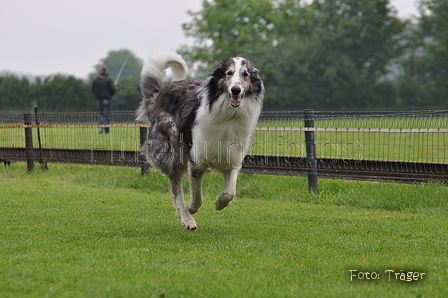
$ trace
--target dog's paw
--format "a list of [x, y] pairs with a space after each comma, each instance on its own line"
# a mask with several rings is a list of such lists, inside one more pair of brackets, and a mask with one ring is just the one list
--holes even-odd
[[191, 217], [190, 219], [186, 219], [182, 220], [182, 223], [187, 230], [191, 230], [192, 231], [196, 229], [197, 227], [197, 225], [194, 219]]
[[190, 203], [189, 203], [187, 207], [188, 210], [190, 214], [194, 214], [198, 212], [200, 208], [200, 206], [195, 206]]
[[216, 200], [215, 206], [218, 211], [223, 209], [229, 205], [232, 201], [234, 197], [234, 196], [227, 193], [221, 193]]

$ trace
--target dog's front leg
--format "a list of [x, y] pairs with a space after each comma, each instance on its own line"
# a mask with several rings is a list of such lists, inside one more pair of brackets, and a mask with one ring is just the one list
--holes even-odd
[[198, 212], [203, 203], [202, 198], [202, 183], [205, 173], [206, 169], [203, 169], [194, 165], [190, 163], [189, 166], [190, 191], [190, 202], [187, 207], [191, 215]]
[[219, 195], [217, 199], [215, 204], [217, 210], [221, 210], [228, 206], [234, 198], [236, 194], [236, 186], [239, 169], [232, 169], [232, 170], [224, 172], [223, 177], [224, 175], [225, 183], [226, 187], [224, 192]]
[[193, 230], [197, 228], [197, 225], [194, 219], [191, 215], [187, 208], [186, 204], [184, 200], [184, 196], [182, 186], [182, 176], [171, 179], [171, 189], [173, 202], [175, 207], [177, 211], [181, 217], [181, 221], [185, 228], [189, 230]]

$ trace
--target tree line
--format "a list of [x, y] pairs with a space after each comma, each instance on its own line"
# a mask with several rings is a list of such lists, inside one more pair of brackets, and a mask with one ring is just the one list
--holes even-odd
[[[315, 0], [311, 1], [295, 0], [205, 0], [200, 11], [190, 13], [191, 21], [182, 25], [185, 35], [193, 39], [192, 45], [184, 45], [178, 50], [190, 64], [190, 76], [202, 79], [216, 67], [224, 57], [241, 56], [248, 57], [260, 71], [266, 87], [265, 110], [298, 110], [306, 108], [323, 109], [367, 109], [418, 108], [425, 107], [442, 108], [448, 106], [448, 0], [417, 0], [419, 16], [406, 20], [400, 19], [390, 0]], [[65, 75], [54, 75], [33, 80], [9, 75], [0, 76], [0, 111], [18, 111], [31, 109], [34, 104], [46, 111], [96, 111], [96, 102], [90, 90], [92, 80], [97, 72], [91, 72], [88, 81]], [[140, 101], [139, 78], [142, 62], [128, 50], [110, 51], [97, 65], [108, 64], [111, 77], [116, 77], [123, 61], [127, 59], [113, 101], [113, 110], [134, 110]]]
[[200, 73], [214, 68], [223, 56], [245, 56], [250, 58], [259, 69], [266, 86], [265, 110], [296, 110], [305, 108], [326, 109], [341, 109], [447, 107], [448, 100], [448, 0], [421, 0], [417, 1], [420, 16], [409, 20], [398, 19], [396, 10], [389, 0], [340, 0], [336, 1], [322, 0], [305, 1], [301, 0], [205, 0], [201, 11], [190, 13], [193, 21], [182, 25], [186, 34], [194, 39], [193, 45], [182, 47], [182, 54], [190, 61], [198, 61], [192, 66]]
[[[91, 82], [86, 81], [72, 76], [58, 74], [42, 78], [38, 77], [33, 82], [26, 78], [21, 78], [14, 76], [0, 76], [0, 111], [5, 112], [15, 112], [32, 111], [34, 106], [40, 107], [41, 111], [52, 112], [92, 112], [97, 110], [96, 100], [91, 90]], [[139, 80], [136, 78], [124, 78], [119, 81], [117, 85], [117, 90], [112, 102], [112, 108], [115, 110], [135, 110], [141, 99], [141, 95], [139, 87]]]
[[53, 112], [62, 111], [91, 112], [97, 110], [96, 104], [96, 100], [91, 90], [92, 81], [103, 64], [108, 65], [109, 73], [112, 78], [116, 77], [125, 59], [126, 63], [116, 87], [117, 91], [113, 98], [112, 107], [115, 110], [135, 110], [141, 99], [141, 95], [139, 85], [139, 77], [142, 65], [142, 61], [136, 57], [130, 50], [120, 50], [118, 51], [112, 51], [94, 67], [96, 70], [89, 74], [88, 80], [79, 79], [73, 76], [58, 74], [45, 77], [37, 77], [33, 78], [10, 75], [12, 74], [0, 76], [0, 111], [28, 111], [32, 110], [34, 106], [39, 106], [42, 111], [49, 111]]

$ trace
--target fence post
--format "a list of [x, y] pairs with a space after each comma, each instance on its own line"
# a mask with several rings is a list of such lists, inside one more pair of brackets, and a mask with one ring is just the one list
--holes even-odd
[[[316, 145], [315, 140], [314, 131], [305, 131], [306, 156], [307, 158], [307, 170], [309, 190], [313, 190], [313, 191], [317, 190], [318, 186], [317, 164], [316, 153]], [[311, 109], [304, 109], [304, 117], [305, 127], [314, 128], [314, 111]]]
[[24, 113], [25, 134], [25, 144], [26, 150], [27, 168], [29, 172], [33, 171], [34, 169], [34, 157], [33, 144], [32, 127], [26, 127], [32, 124], [31, 121], [31, 113]]
[[[145, 156], [142, 154], [141, 153], [142, 160], [143, 162], [141, 168], [141, 175], [144, 176], [149, 170], [149, 165], [147, 161]], [[140, 147], [145, 143], [147, 135], [147, 127], [144, 127], [140, 126]]]
[[43, 157], [43, 151], [41, 139], [40, 129], [39, 110], [37, 106], [34, 107], [35, 121], [37, 133], [37, 136], [39, 152], [39, 162], [41, 166], [42, 169], [48, 170], [48, 166], [47, 162]]

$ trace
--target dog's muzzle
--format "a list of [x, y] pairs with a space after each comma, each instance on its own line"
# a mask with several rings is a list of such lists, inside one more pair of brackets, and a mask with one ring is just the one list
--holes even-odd
[[241, 101], [243, 96], [240, 87], [232, 87], [231, 89], [231, 93], [230, 97], [231, 101], [231, 106], [236, 108], [237, 106], [238, 108], [241, 103]]

